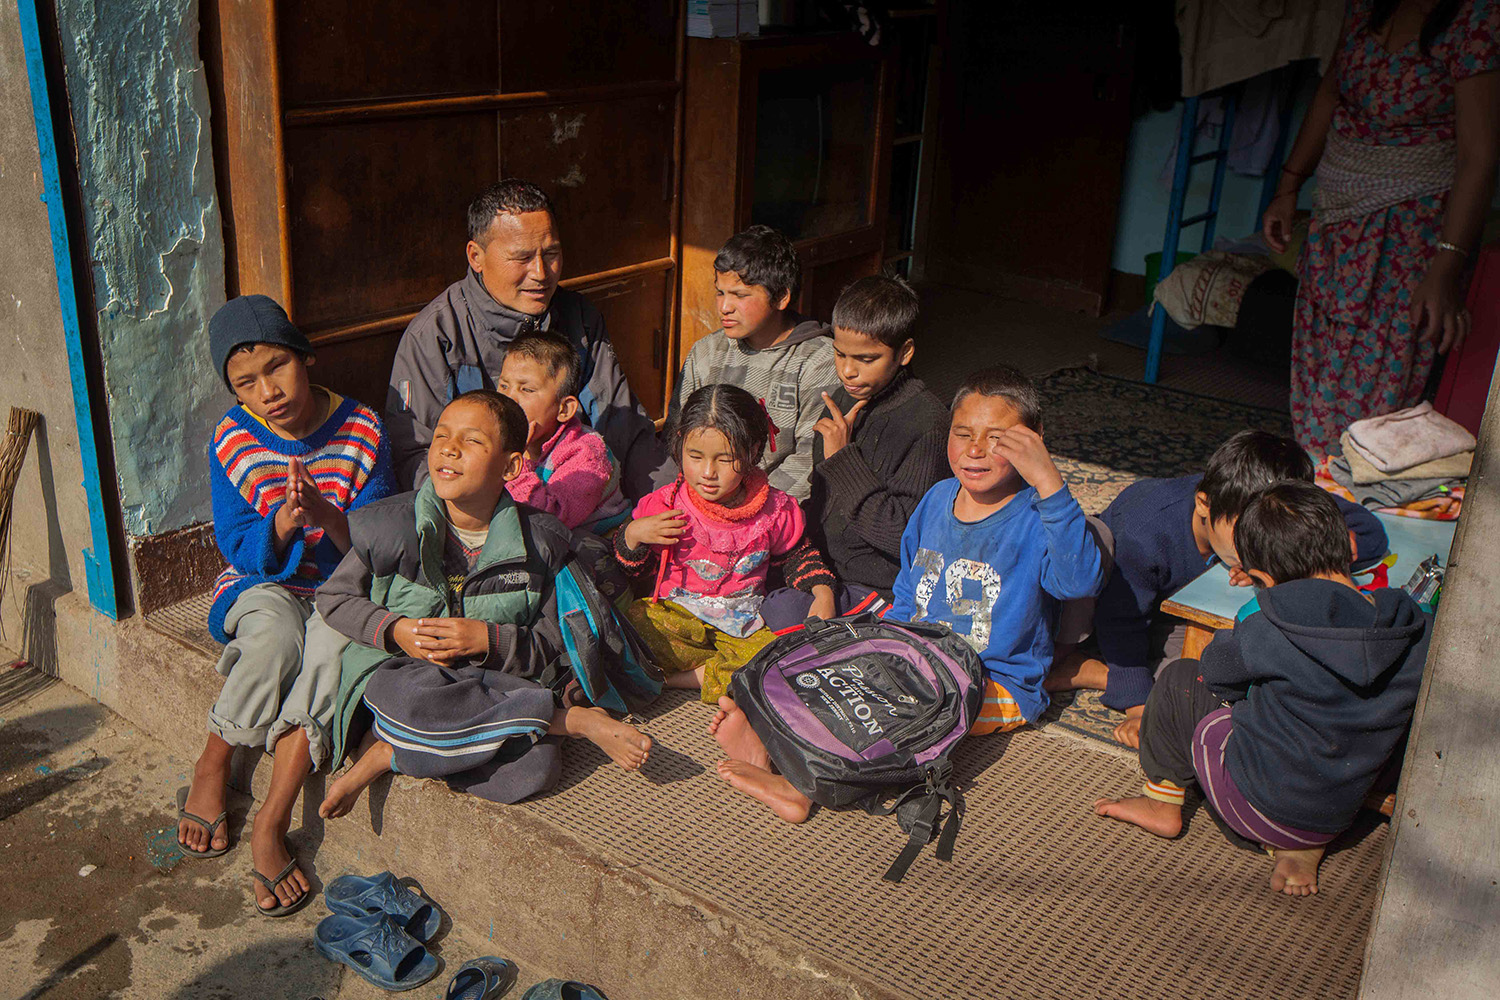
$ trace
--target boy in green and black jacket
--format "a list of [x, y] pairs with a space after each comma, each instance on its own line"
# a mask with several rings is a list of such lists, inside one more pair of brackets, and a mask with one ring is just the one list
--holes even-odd
[[588, 738], [625, 769], [638, 769], [649, 755], [650, 738], [610, 716], [655, 697], [661, 688], [637, 637], [618, 618], [570, 549], [571, 533], [555, 517], [512, 502], [505, 487], [520, 471], [528, 424], [519, 404], [488, 389], [460, 394], [441, 413], [428, 454], [429, 477], [419, 490], [369, 505], [350, 521], [352, 548], [316, 596], [326, 624], [354, 640], [345, 651], [334, 728], [334, 761], [342, 758], [351, 724], [362, 702], [373, 718], [352, 767], [332, 783], [319, 813], [327, 819], [346, 814], [369, 783], [387, 771], [445, 779], [458, 788], [497, 801], [515, 802], [555, 784], [560, 770], [559, 748], [545, 734]]

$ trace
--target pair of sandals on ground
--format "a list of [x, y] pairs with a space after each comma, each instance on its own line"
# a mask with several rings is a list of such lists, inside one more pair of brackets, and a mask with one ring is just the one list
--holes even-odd
[[[411, 879], [398, 879], [390, 871], [371, 876], [344, 875], [327, 884], [323, 895], [332, 914], [319, 923], [315, 932], [316, 949], [327, 959], [345, 965], [376, 986], [391, 992], [407, 991], [426, 984], [438, 974], [440, 962], [426, 947], [440, 931], [446, 916], [441, 907], [421, 893], [421, 886]], [[516, 966], [502, 957], [486, 956], [465, 962], [450, 981], [443, 1000], [499, 1000], [516, 981]], [[550, 979], [532, 986], [520, 1000], [608, 1000], [597, 988], [578, 982]]]

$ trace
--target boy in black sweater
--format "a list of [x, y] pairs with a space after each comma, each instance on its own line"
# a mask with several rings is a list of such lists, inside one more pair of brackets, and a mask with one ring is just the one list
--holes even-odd
[[843, 292], [832, 311], [834, 362], [840, 386], [822, 396], [828, 413], [816, 423], [810, 498], [804, 502], [809, 535], [839, 584], [817, 599], [791, 588], [774, 591], [762, 605], [762, 618], [772, 630], [784, 629], [811, 617], [827, 618], [859, 611], [875, 611], [887, 604], [900, 566], [900, 541], [906, 524], [926, 491], [949, 474], [946, 452], [948, 411], [907, 368], [916, 352], [913, 336], [918, 309], [917, 295], [898, 278], [871, 276], [856, 281]]
[[1234, 629], [1219, 632], [1199, 661], [1178, 659], [1163, 669], [1146, 702], [1140, 736], [1140, 763], [1148, 781], [1139, 797], [1096, 800], [1095, 813], [1129, 822], [1168, 839], [1181, 833], [1184, 790], [1197, 782], [1210, 809], [1230, 832], [1268, 850], [1276, 861], [1271, 889], [1298, 897], [1317, 893], [1317, 870], [1327, 844], [1349, 826], [1409, 726], [1430, 639], [1430, 617], [1401, 589], [1359, 592], [1350, 576], [1351, 531], [1331, 496], [1312, 484], [1287, 480], [1253, 498], [1236, 523], [1233, 540], [1243, 568], [1263, 590], [1240, 611]]

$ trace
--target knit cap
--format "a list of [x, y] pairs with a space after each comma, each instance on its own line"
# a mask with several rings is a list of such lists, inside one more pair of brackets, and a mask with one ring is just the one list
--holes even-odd
[[282, 346], [305, 355], [315, 355], [314, 347], [292, 323], [283, 308], [270, 297], [258, 293], [238, 297], [227, 302], [217, 310], [210, 320], [208, 328], [211, 357], [225, 384], [229, 386], [226, 368], [230, 354], [239, 346], [249, 344], [270, 344]]

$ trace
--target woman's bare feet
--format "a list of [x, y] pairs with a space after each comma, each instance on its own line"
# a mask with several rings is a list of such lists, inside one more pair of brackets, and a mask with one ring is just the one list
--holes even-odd
[[706, 671], [704, 667], [701, 666], [689, 671], [683, 671], [667, 674], [664, 680], [664, 687], [674, 689], [701, 690]]
[[1140, 744], [1140, 731], [1142, 722], [1144, 706], [1135, 706], [1125, 710], [1126, 719], [1114, 729], [1113, 735], [1117, 741], [1129, 747], [1138, 749]]
[[[195, 766], [194, 774], [184, 806], [184, 810], [211, 822], [226, 809], [227, 793], [232, 747], [217, 736], [210, 736], [208, 744]], [[215, 831], [211, 839], [203, 826], [184, 818], [179, 821], [178, 843], [194, 851], [218, 850], [229, 846], [228, 823], [221, 824]]]
[[1180, 835], [1182, 828], [1182, 811], [1180, 806], [1163, 802], [1143, 796], [1134, 796], [1120, 799], [1104, 798], [1095, 801], [1094, 807], [1096, 814], [1116, 819], [1136, 825], [1158, 836], [1169, 839]]
[[628, 723], [616, 720], [602, 708], [577, 706], [559, 712], [554, 717], [554, 724], [550, 732], [587, 739], [606, 753], [616, 764], [629, 771], [637, 770], [647, 761], [652, 744], [652, 739]]
[[[268, 879], [274, 879], [293, 858], [286, 848], [285, 835], [289, 827], [290, 816], [268, 816], [263, 806], [255, 818], [251, 839], [251, 846], [254, 869]], [[290, 876], [278, 884], [274, 895], [258, 880], [252, 880], [258, 906], [264, 910], [291, 905], [307, 893], [311, 886], [301, 869], [294, 869]]]
[[1272, 852], [1276, 863], [1270, 883], [1272, 890], [1294, 896], [1306, 896], [1318, 893], [1317, 875], [1319, 866], [1326, 850], [1322, 846], [1303, 850], [1289, 850], [1277, 849]]
[[717, 741], [730, 759], [741, 761], [759, 769], [770, 770], [769, 756], [763, 743], [755, 733], [744, 713], [729, 696], [721, 696], [718, 701], [718, 709], [708, 727], [708, 731]]
[[1062, 692], [1083, 689], [1104, 690], [1107, 682], [1108, 668], [1103, 661], [1075, 651], [1054, 664], [1044, 681], [1044, 689], [1049, 692]]
[[717, 767], [717, 773], [737, 790], [766, 805], [780, 818], [789, 823], [797, 824], [806, 821], [810, 812], [812, 802], [800, 793], [782, 776], [740, 760], [730, 760], [720, 761]]
[[394, 748], [387, 742], [367, 737], [357, 761], [331, 783], [318, 811], [321, 818], [328, 819], [342, 817], [351, 811], [363, 791], [380, 776], [390, 771]]

